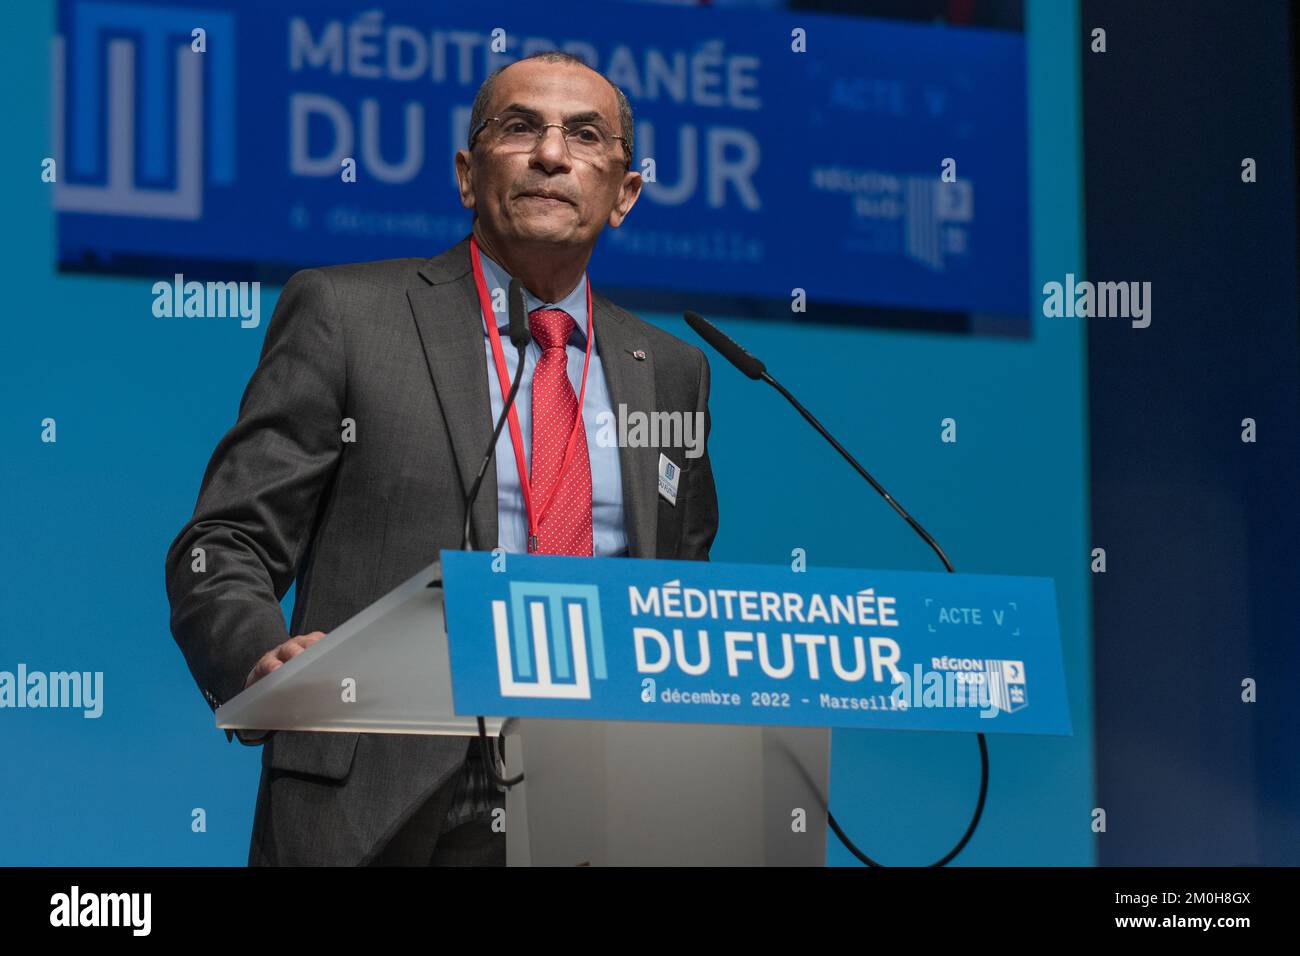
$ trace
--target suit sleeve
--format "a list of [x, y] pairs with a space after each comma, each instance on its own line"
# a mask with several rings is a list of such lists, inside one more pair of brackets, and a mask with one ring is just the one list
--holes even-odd
[[682, 500], [685, 507], [679, 558], [689, 560], [708, 560], [710, 549], [717, 532], [719, 516], [716, 490], [708, 448], [708, 438], [711, 426], [708, 404], [710, 385], [710, 368], [703, 351], [696, 349], [699, 360], [699, 376], [697, 392], [696, 413], [701, 414], [704, 422], [703, 453], [691, 468], [692, 491]]
[[[258, 364], [243, 394], [236, 422], [218, 443], [204, 474], [194, 513], [173, 541], [166, 556], [166, 585], [171, 608], [171, 631], [201, 692], [213, 710], [240, 692], [249, 671], [263, 654], [289, 639], [279, 601], [289, 589], [311, 535], [324, 489], [329, 485], [341, 453], [346, 384], [346, 362], [342, 329], [331, 278], [318, 270], [304, 270], [293, 275], [283, 288], [269, 324]], [[203, 549], [201, 569], [196, 549]]]

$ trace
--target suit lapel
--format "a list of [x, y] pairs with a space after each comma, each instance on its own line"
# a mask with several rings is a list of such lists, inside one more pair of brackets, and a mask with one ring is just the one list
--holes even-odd
[[[407, 293], [420, 341], [455, 454], [463, 493], [468, 492], [493, 434], [481, 311], [471, 271], [467, 240], [423, 264], [419, 272], [429, 284], [423, 287], [412, 286]], [[480, 550], [498, 546], [496, 468], [489, 465], [472, 511], [473, 544]]]
[[[595, 338], [616, 420], [620, 425], [631, 412], [639, 411], [648, 416], [654, 407], [655, 399], [653, 355], [636, 329], [604, 298], [593, 293], [592, 301]], [[624, 507], [625, 530], [628, 536], [629, 554], [635, 557], [654, 558], [657, 548], [657, 455], [652, 447], [629, 447], [620, 439], [619, 456]]]
[[[468, 239], [423, 264], [419, 271], [427, 285], [408, 288], [408, 297], [426, 361], [456, 456], [463, 491], [468, 491], [491, 437], [492, 425], [488, 375], [483, 343], [482, 317], [469, 259]], [[592, 292], [594, 335], [617, 423], [636, 410], [649, 417], [655, 405], [654, 356], [639, 333], [608, 300]], [[620, 441], [619, 456], [629, 554], [635, 557], [655, 557], [657, 548], [657, 455], [654, 447], [631, 447]], [[475, 546], [483, 550], [498, 544], [496, 468], [488, 467], [471, 518]]]

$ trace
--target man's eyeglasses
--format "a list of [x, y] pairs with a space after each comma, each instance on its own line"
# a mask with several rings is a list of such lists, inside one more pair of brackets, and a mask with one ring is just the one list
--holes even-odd
[[493, 140], [496, 148], [506, 152], [531, 152], [539, 143], [549, 127], [556, 127], [560, 129], [570, 154], [575, 158], [590, 162], [599, 160], [607, 156], [615, 140], [620, 141], [626, 165], [630, 168], [631, 160], [624, 137], [610, 132], [599, 123], [582, 123], [567, 126], [557, 123], [543, 123], [535, 115], [516, 113], [505, 113], [500, 115], [486, 118], [474, 131], [470, 138], [469, 147], [471, 151], [479, 134], [488, 126], [494, 126]]

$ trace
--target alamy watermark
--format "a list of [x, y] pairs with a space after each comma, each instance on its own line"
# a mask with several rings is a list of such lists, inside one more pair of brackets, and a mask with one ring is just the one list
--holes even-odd
[[29, 671], [25, 663], [19, 663], [15, 672], [0, 669], [0, 708], [62, 708], [83, 710], [83, 717], [90, 719], [100, 718], [103, 711], [103, 672], [55, 672]]
[[182, 317], [239, 317], [241, 328], [257, 328], [260, 323], [260, 281], [222, 282], [186, 281], [182, 273], [176, 273], [171, 283], [158, 281], [152, 286], [154, 316], [159, 318]]
[[702, 456], [705, 437], [705, 418], [703, 412], [661, 411], [628, 411], [626, 404], [619, 403], [617, 415], [612, 411], [602, 411], [596, 417], [598, 428], [596, 442], [599, 447], [648, 447], [684, 449], [684, 455], [688, 460]]
[[1049, 318], [1070, 317], [1110, 317], [1129, 318], [1133, 328], [1147, 328], [1151, 322], [1151, 281], [1107, 282], [1075, 281], [1074, 273], [1066, 273], [1065, 282], [1049, 281], [1043, 285], [1042, 315]]
[[67, 893], [55, 893], [51, 898], [50, 925], [57, 928], [106, 927], [130, 928], [134, 936], [149, 936], [151, 931], [152, 894], [148, 892], [97, 893], [81, 891], [79, 885], [72, 885]]

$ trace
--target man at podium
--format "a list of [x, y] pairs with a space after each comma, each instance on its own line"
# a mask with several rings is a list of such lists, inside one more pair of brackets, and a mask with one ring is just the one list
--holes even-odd
[[[632, 109], [620, 89], [570, 55], [551, 52], [516, 61], [487, 78], [474, 100], [468, 142], [454, 157], [462, 204], [474, 213], [471, 235], [440, 255], [307, 269], [293, 275], [283, 289], [234, 425], [221, 439], [206, 469], [193, 515], [172, 543], [165, 562], [172, 632], [204, 697], [214, 710], [425, 566], [444, 548], [461, 547], [466, 493], [486, 454], [518, 363], [509, 341], [505, 289], [515, 277], [525, 287], [529, 340], [521, 385], [470, 515], [473, 548], [550, 554], [706, 559], [717, 529], [717, 498], [707, 450], [709, 367], [701, 351], [618, 307], [592, 288], [585, 269], [603, 227], [619, 227], [638, 198], [643, 179], [633, 168]], [[492, 810], [504, 805], [469, 737], [281, 731], [240, 739], [264, 747], [249, 865], [504, 865], [504, 836], [491, 828]], [[279, 601], [296, 584], [292, 623], [286, 629]]]

